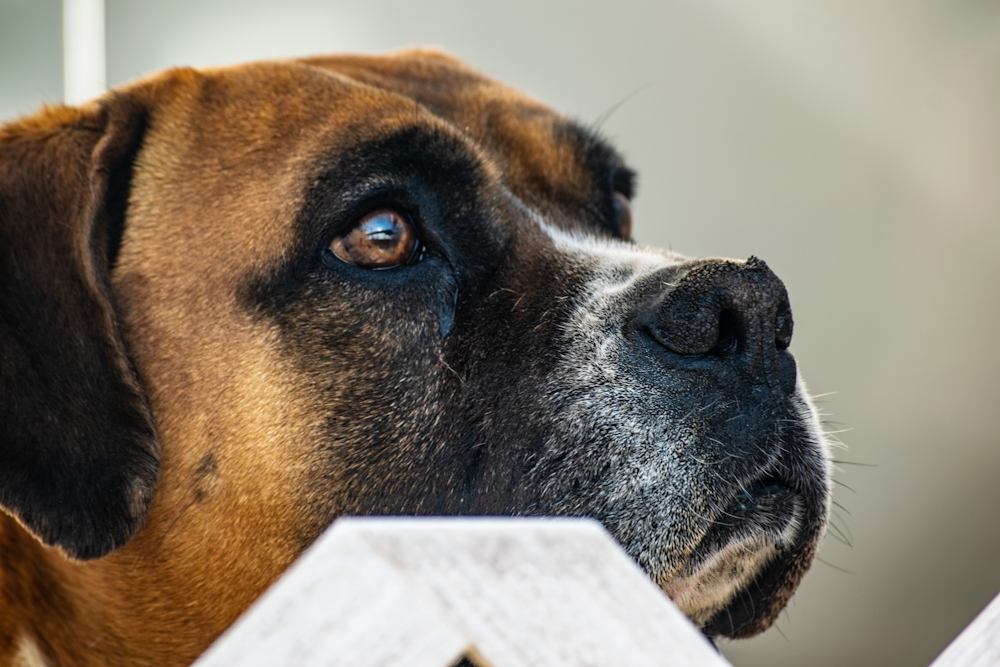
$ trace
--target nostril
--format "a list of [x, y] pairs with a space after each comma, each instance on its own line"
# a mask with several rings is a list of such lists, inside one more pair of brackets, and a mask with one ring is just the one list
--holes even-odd
[[745, 368], [756, 376], [764, 372], [762, 364], [771, 363], [776, 351], [783, 351], [790, 346], [793, 326], [791, 310], [783, 284], [762, 261], [752, 258], [743, 264], [727, 260], [709, 260], [692, 267], [679, 278], [658, 281], [668, 289], [650, 296], [649, 300], [639, 306], [629, 320], [629, 328], [642, 330], [670, 352], [685, 356], [708, 356], [733, 360], [741, 356]]
[[734, 311], [730, 309], [723, 309], [719, 315], [718, 328], [718, 340], [714, 347], [710, 350], [710, 354], [721, 355], [738, 352], [742, 335], [742, 329], [738, 314]]

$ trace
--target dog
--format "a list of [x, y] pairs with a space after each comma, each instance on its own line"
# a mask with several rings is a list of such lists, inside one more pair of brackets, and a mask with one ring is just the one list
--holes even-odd
[[826, 438], [789, 350], [793, 321], [784, 285], [762, 260], [691, 259], [631, 242], [634, 173], [597, 134], [438, 51], [414, 50], [383, 56], [318, 57], [207, 70], [175, 69], [123, 86], [79, 107], [47, 107], [0, 130], [0, 665], [180, 665], [192, 662], [339, 515], [586, 515], [600, 520], [641, 567], [710, 638], [754, 636], [772, 624], [814, 559], [828, 516], [830, 477]]

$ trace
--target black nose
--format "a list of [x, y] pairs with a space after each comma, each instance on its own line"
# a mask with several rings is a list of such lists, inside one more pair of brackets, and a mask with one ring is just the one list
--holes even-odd
[[636, 313], [635, 325], [644, 330], [666, 349], [678, 355], [711, 355], [735, 361], [751, 382], [774, 386], [788, 375], [778, 355], [790, 345], [793, 327], [792, 313], [784, 285], [762, 260], [752, 257], [745, 262], [714, 260], [697, 263], [678, 279], [664, 281], [664, 289]]

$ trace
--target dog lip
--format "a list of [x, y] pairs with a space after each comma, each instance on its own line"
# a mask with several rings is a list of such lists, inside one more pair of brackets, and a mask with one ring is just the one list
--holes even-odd
[[771, 609], [768, 598], [760, 598], [751, 585], [763, 572], [783, 562], [806, 545], [801, 541], [802, 521], [809, 511], [807, 496], [796, 492], [793, 481], [783, 477], [772, 468], [733, 482], [728, 495], [722, 490], [722, 498], [729, 497], [729, 503], [717, 505], [696, 545], [678, 571], [659, 585], [693, 621], [710, 635], [729, 634], [710, 624], [734, 604], [741, 604], [743, 596], [748, 593], [755, 598], [755, 608]]
[[772, 472], [770, 472], [759, 478], [748, 487], [744, 488], [736, 495], [732, 505], [733, 509], [742, 512], [749, 510], [759, 501], [766, 497], [787, 495], [792, 493], [790, 486], [782, 479]]
[[[775, 535], [783, 533], [795, 519], [797, 508], [801, 501], [792, 484], [772, 470], [764, 473], [749, 484], [740, 485], [740, 490], [709, 527], [706, 537], [713, 536], [716, 544], [725, 539], [750, 530]], [[778, 537], [777, 542], [779, 549], [783, 547], [782, 539]]]
[[780, 551], [789, 546], [785, 541], [790, 528], [793, 532], [791, 536], [794, 542], [794, 525], [799, 518], [804, 500], [794, 489], [790, 482], [771, 470], [761, 474], [748, 483], [739, 484], [739, 491], [727, 505], [723, 506], [707, 527], [704, 534], [689, 557], [685, 569], [694, 570], [734, 540], [746, 539], [754, 534], [769, 538]]

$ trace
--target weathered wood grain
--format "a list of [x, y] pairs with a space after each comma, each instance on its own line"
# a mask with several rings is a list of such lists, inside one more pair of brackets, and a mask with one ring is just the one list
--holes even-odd
[[598, 523], [587, 519], [353, 518], [340, 520], [195, 663], [197, 667], [297, 665], [404, 666], [448, 667], [467, 654], [484, 667], [595, 666], [630, 666], [723, 667], [729, 664], [638, 568]]

